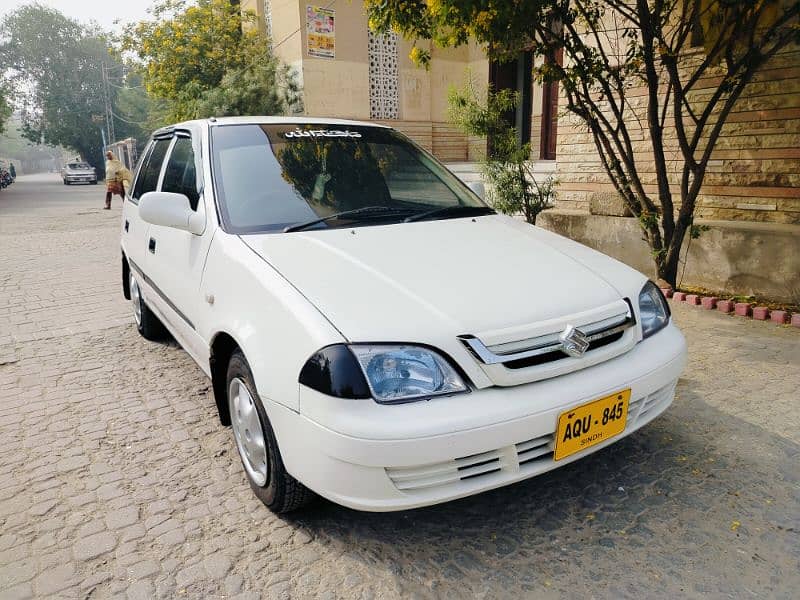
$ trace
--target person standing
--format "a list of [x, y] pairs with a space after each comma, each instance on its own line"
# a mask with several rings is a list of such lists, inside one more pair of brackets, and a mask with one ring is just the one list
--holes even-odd
[[13, 163], [10, 163], [9, 170], [12, 180], [16, 178], [16, 171], [15, 167]]
[[124, 192], [123, 182], [125, 173], [127, 170], [123, 164], [115, 156], [112, 151], [107, 151], [106, 156], [107, 160], [105, 166], [106, 190], [105, 205], [104, 209], [111, 209], [111, 200], [113, 195], [118, 194], [124, 202]]

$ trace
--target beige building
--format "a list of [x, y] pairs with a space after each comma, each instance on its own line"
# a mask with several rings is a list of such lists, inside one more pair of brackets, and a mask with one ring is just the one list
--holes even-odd
[[[653, 271], [648, 248], [642, 241], [636, 220], [626, 216], [603, 170], [589, 133], [578, 121], [558, 109], [558, 89], [532, 83], [530, 58], [525, 56], [510, 64], [491, 65], [477, 45], [445, 50], [433, 49], [429, 71], [416, 67], [408, 57], [412, 45], [394, 35], [371, 34], [361, 1], [333, 0], [319, 6], [296, 0], [242, 0], [241, 6], [256, 13], [259, 25], [270, 34], [275, 53], [295, 69], [302, 85], [305, 114], [381, 121], [401, 130], [443, 160], [462, 178], [469, 180], [480, 177], [477, 162], [485, 148], [485, 140], [469, 139], [446, 121], [448, 88], [462, 85], [469, 75], [475, 83], [519, 90], [523, 101], [512, 118], [521, 141], [531, 141], [534, 172], [557, 176], [559, 197], [556, 208], [543, 214], [541, 224], [615, 256], [649, 274]], [[759, 73], [738, 103], [719, 142], [698, 203], [697, 220], [712, 228], [688, 247], [682, 284], [739, 294], [759, 294], [800, 304], [800, 51], [796, 48], [783, 53]], [[646, 158], [648, 139], [641, 134], [642, 156]], [[649, 184], [655, 189], [654, 173], [644, 172]], [[645, 89], [638, 92], [643, 105]], [[678, 165], [677, 151], [672, 160]]]
[[[519, 88], [525, 99], [525, 109], [516, 114], [522, 136], [528, 138], [542, 136], [542, 112], [549, 107], [543, 101], [543, 89], [531, 84], [529, 67], [517, 86], [517, 65], [491, 66], [480, 48], [474, 45], [453, 49], [433, 49], [429, 71], [415, 66], [409, 58], [412, 45], [394, 34], [374, 35], [369, 30], [361, 2], [340, 0], [317, 6], [296, 0], [242, 0], [242, 8], [256, 13], [259, 25], [270, 34], [276, 54], [295, 69], [302, 84], [305, 113], [309, 115], [382, 121], [405, 133], [446, 162], [459, 163], [477, 161], [486, 143], [481, 140], [470, 140], [447, 122], [447, 96], [450, 86], [462, 86], [468, 77], [481, 86], [492, 80], [498, 86]], [[535, 143], [534, 158], [538, 159], [541, 143]], [[555, 140], [553, 135], [548, 143], [552, 154]]]

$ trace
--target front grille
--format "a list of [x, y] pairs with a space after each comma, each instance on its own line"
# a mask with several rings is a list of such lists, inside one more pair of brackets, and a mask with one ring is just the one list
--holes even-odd
[[[565, 354], [560, 349], [536, 356], [510, 361], [503, 364], [507, 369], [520, 369], [543, 364], [554, 361], [566, 358]], [[622, 330], [618, 332], [603, 338], [591, 341], [586, 352], [587, 354], [597, 349], [613, 343], [621, 339], [624, 333]]]
[[[555, 439], [555, 432], [509, 446], [437, 463], [407, 467], [385, 467], [386, 473], [397, 489], [406, 492], [411, 492], [431, 489], [457, 486], [462, 482], [494, 478], [502, 481], [502, 476], [518, 474], [531, 475], [543, 472], [556, 467], [553, 458]], [[648, 395], [632, 400], [629, 404], [626, 432], [645, 424], [661, 411], [671, 401], [677, 382], [673, 382]]]
[[[566, 328], [532, 338], [495, 344], [486, 346], [478, 337], [471, 335], [460, 335], [459, 339], [479, 361], [487, 365], [501, 364], [508, 368], [517, 369], [569, 358], [562, 335], [566, 335], [571, 325]], [[589, 344], [586, 352], [605, 346], [621, 339], [625, 332], [635, 324], [635, 319], [629, 304], [626, 301], [627, 311], [593, 322], [583, 323], [578, 326], [580, 334]]]
[[622, 299], [593, 310], [543, 322], [526, 325], [503, 330], [486, 331], [478, 335], [466, 334], [457, 337], [475, 359], [478, 365], [496, 386], [513, 386], [560, 376], [610, 360], [631, 350], [637, 343], [636, 319], [632, 306], [627, 300]]

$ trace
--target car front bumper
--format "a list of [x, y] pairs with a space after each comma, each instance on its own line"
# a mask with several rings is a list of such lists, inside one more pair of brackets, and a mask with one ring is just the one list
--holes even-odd
[[97, 180], [97, 178], [92, 176], [71, 176], [69, 175], [64, 178], [67, 182], [74, 183], [95, 183]]
[[[301, 386], [301, 414], [272, 401], [265, 401], [288, 472], [315, 492], [341, 505], [365, 511], [390, 511], [414, 508], [456, 499], [513, 483], [565, 465], [612, 444], [651, 421], [672, 403], [678, 378], [686, 363], [686, 344], [682, 335], [672, 323], [662, 332], [642, 342], [626, 354], [587, 369], [547, 380], [508, 388], [493, 387], [459, 395], [408, 404], [380, 405], [372, 401], [335, 399]], [[612, 438], [558, 461], [553, 460], [554, 435], [559, 415], [566, 410], [628, 388], [632, 389], [625, 431]]]

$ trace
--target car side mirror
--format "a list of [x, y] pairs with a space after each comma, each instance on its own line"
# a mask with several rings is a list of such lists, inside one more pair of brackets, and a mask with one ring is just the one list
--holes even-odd
[[149, 192], [142, 195], [139, 201], [139, 214], [144, 221], [154, 225], [159, 225], [187, 231], [195, 235], [201, 235], [205, 229], [205, 219], [203, 215], [191, 209], [189, 198], [183, 194], [168, 192]]
[[485, 200], [485, 187], [482, 181], [473, 181], [466, 184], [481, 200]]

